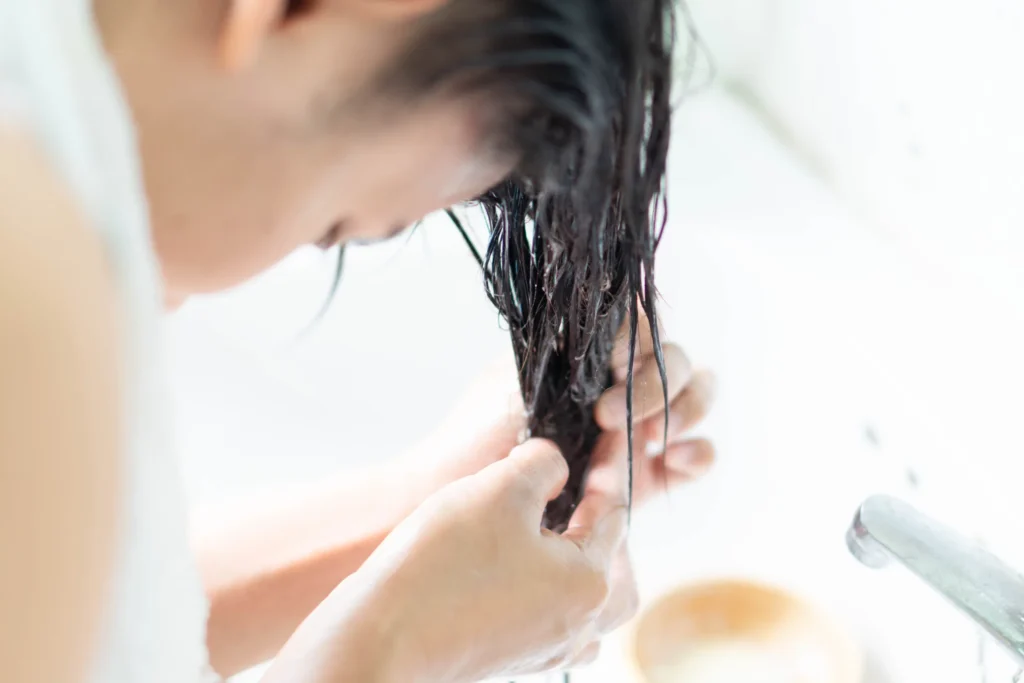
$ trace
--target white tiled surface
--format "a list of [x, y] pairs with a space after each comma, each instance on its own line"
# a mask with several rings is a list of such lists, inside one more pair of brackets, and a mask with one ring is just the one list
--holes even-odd
[[[903, 469], [909, 463], [923, 476], [923, 504], [956, 522], [984, 529], [998, 547], [1014, 554], [1015, 525], [998, 524], [1000, 504], [1013, 488], [988, 489], [988, 465], [975, 472], [944, 451], [946, 417], [915, 413], [914, 392], [934, 381], [925, 362], [950, 352], [944, 341], [922, 345], [942, 319], [933, 284], [917, 277], [899, 255], [852, 221], [828, 191], [804, 171], [752, 116], [721, 92], [687, 102], [679, 116], [671, 179], [672, 223], [659, 262], [668, 329], [697, 361], [719, 372], [719, 401], [706, 429], [720, 445], [720, 463], [712, 477], [637, 514], [632, 539], [641, 588], [648, 598], [682, 580], [736, 573], [776, 581], [821, 603], [870, 645], [873, 661], [870, 683], [949, 683], [975, 680], [973, 630], [922, 587], [900, 573], [874, 574], [860, 568], [846, 554], [842, 536], [859, 499], [877, 490], [902, 491]], [[323, 322], [300, 343], [293, 340], [316, 311], [329, 281], [330, 265], [316, 254], [299, 254], [268, 277], [234, 294], [191, 306], [172, 325], [178, 375], [182, 436], [193, 500], [219, 503], [244, 493], [301, 483], [329, 471], [392, 455], [424, 433], [477, 371], [505, 347], [505, 337], [482, 291], [475, 265], [451, 227], [434, 220], [408, 241], [352, 253], [337, 300]], [[612, 642], [598, 666], [577, 676], [579, 683], [625, 681], [621, 645]], [[864, 434], [875, 431], [881, 446], [873, 446]], [[1009, 344], [1013, 335], [1003, 334], [995, 344]]]

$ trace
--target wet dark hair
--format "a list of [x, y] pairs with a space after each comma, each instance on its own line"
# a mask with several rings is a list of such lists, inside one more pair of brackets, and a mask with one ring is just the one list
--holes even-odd
[[611, 354], [621, 328], [629, 326], [628, 414], [632, 417], [632, 371], [641, 308], [653, 329], [654, 353], [668, 401], [656, 306], [654, 255], [666, 220], [663, 186], [670, 131], [672, 70], [675, 35], [673, 0], [452, 0], [413, 27], [414, 41], [386, 82], [410, 95], [426, 94], [444, 87], [479, 96], [493, 114], [487, 123], [501, 149], [521, 160], [514, 174], [478, 199], [490, 228], [489, 244], [480, 259], [488, 295], [509, 325], [531, 436], [553, 440], [567, 459], [571, 473], [566, 491], [547, 508], [545, 525], [563, 531], [580, 500], [592, 452], [600, 433], [594, 414], [595, 403], [611, 383]]

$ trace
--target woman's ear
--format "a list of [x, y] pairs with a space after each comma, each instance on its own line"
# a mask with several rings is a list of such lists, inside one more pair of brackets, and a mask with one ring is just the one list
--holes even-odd
[[229, 0], [219, 42], [221, 60], [224, 67], [230, 70], [239, 70], [247, 68], [254, 63], [269, 34], [293, 12], [303, 14], [316, 10], [320, 5], [366, 19], [382, 21], [409, 21], [436, 11], [452, 0]]
[[221, 61], [225, 68], [234, 71], [246, 69], [254, 63], [269, 34], [284, 16], [289, 3], [285, 0], [229, 0], [228, 9], [222, 26], [219, 44]]

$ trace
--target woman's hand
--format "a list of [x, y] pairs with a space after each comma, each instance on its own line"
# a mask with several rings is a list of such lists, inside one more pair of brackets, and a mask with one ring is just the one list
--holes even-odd
[[[563, 536], [539, 529], [543, 508], [565, 486], [566, 463], [549, 443], [533, 441], [515, 449], [525, 423], [513, 366], [499, 367], [479, 380], [445, 424], [407, 462], [410, 473], [419, 472], [426, 488], [443, 488], [390, 536], [359, 571], [337, 589], [308, 620], [279, 659], [270, 679], [339, 683], [350, 681], [423, 681], [451, 683], [564, 668], [586, 663], [597, 656], [601, 637], [631, 618], [637, 606], [636, 589], [624, 539], [629, 475], [625, 401], [628, 340], [624, 335], [614, 355], [615, 385], [600, 399], [595, 417], [605, 430], [597, 445], [581, 503]], [[706, 471], [715, 457], [710, 443], [686, 435], [706, 414], [712, 398], [712, 375], [693, 371], [678, 345], [664, 345], [669, 403], [667, 448], [663, 392], [648, 324], [641, 320], [634, 363], [634, 414], [633, 503], [641, 502], [675, 484], [691, 480]], [[445, 453], [443, 460], [429, 462], [430, 453]]]
[[[210, 538], [200, 546], [212, 607], [209, 633], [211, 656], [222, 674], [234, 673], [276, 653], [291, 633], [341, 580], [360, 567], [381, 540], [427, 498], [448, 485], [474, 475], [503, 460], [517, 445], [525, 423], [514, 365], [509, 363], [481, 376], [438, 430], [405, 456], [361, 477], [347, 476], [340, 485], [329, 482], [287, 511], [273, 510]], [[668, 448], [662, 453], [664, 420], [662, 387], [651, 351], [653, 338], [646, 320], [639, 321], [634, 398], [635, 442], [633, 501], [635, 505], [705, 472], [713, 460], [713, 449], [707, 441], [687, 438], [687, 432], [707, 413], [711, 398], [711, 376], [693, 371], [678, 345], [666, 344], [664, 350], [670, 402]], [[606, 430], [597, 444], [583, 502], [571, 524], [584, 530], [628, 496], [626, 413], [624, 403], [628, 340], [624, 335], [613, 357], [616, 386], [610, 389], [597, 407], [597, 420]], [[584, 648], [573, 664], [595, 657], [598, 637], [629, 617], [636, 603], [631, 568], [624, 547], [615, 557], [609, 578], [611, 594], [594, 629], [582, 636]], [[341, 614], [335, 597], [332, 613]]]
[[598, 484], [565, 535], [557, 535], [540, 528], [544, 507], [563, 489], [567, 476], [566, 462], [551, 443], [533, 440], [515, 449], [510, 456], [440, 491], [392, 533], [360, 570], [336, 590], [306, 622], [277, 661], [267, 679], [325, 683], [351, 681], [467, 683], [501, 675], [519, 675], [563, 667], [592, 656], [596, 637], [630, 615], [629, 604], [617, 608], [613, 583], [621, 558], [627, 523], [625, 488], [596, 478]]
[[[634, 502], [641, 503], [673, 486], [693, 480], [707, 471], [713, 463], [714, 449], [705, 439], [691, 439], [686, 436], [706, 415], [713, 401], [714, 378], [710, 372], [693, 369], [685, 354], [677, 344], [665, 343], [663, 347], [669, 401], [667, 450], [664, 441], [665, 416], [663, 387], [654, 355], [651, 329], [646, 317], [641, 317], [638, 328], [637, 350], [634, 362]], [[439, 429], [402, 461], [403, 471], [418, 471], [432, 490], [474, 473], [503, 458], [518, 444], [525, 425], [525, 417], [514, 364], [507, 361], [491, 368], [475, 381]], [[613, 355], [613, 372], [616, 385], [607, 391], [597, 406], [596, 419], [606, 431], [598, 447], [599, 459], [609, 460], [609, 451], [616, 449], [625, 452], [627, 415], [625, 403], [628, 360], [628, 329], [624, 329]]]
[[[655, 356], [652, 329], [647, 319], [641, 312], [633, 364], [634, 489], [633, 502], [642, 502], [672, 486], [690, 481], [706, 473], [713, 463], [714, 451], [711, 442], [701, 438], [688, 438], [687, 434], [706, 417], [714, 399], [714, 377], [711, 371], [694, 369], [681, 347], [673, 343], [664, 343], [662, 349], [666, 379], [664, 388]], [[618, 456], [626, 451], [628, 421], [626, 403], [629, 360], [628, 328], [623, 330], [613, 354], [612, 367], [616, 384], [601, 397], [596, 408], [596, 419], [605, 431], [597, 446], [592, 468], [614, 467]], [[665, 409], [665, 393], [669, 401], [667, 415]]]

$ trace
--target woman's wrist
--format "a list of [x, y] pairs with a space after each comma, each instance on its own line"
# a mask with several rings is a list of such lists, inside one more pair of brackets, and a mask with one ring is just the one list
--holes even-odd
[[358, 570], [395, 526], [416, 509], [433, 490], [421, 473], [388, 464], [363, 471], [355, 476], [324, 481], [302, 492], [302, 496], [291, 496], [254, 512], [218, 525], [206, 524], [207, 533], [195, 540], [211, 607], [208, 629], [208, 643], [213, 664], [220, 674], [229, 676], [274, 656], [301, 623], [347, 578]]
[[346, 581], [328, 600], [339, 599], [339, 614], [344, 615], [338, 625], [341, 640], [349, 644], [365, 673], [364, 680], [376, 683], [442, 683], [432, 675], [427, 664], [444, 658], [442, 652], [424, 653], [422, 646], [424, 637], [417, 619], [416, 599], [389, 579], [393, 575], [388, 566], [374, 566], [373, 560]]
[[385, 590], [373, 590], [365, 578], [357, 572], [340, 585], [305, 621], [276, 659], [273, 666], [261, 683], [417, 683], [421, 678], [422, 668], [416, 660], [412, 649], [405, 646], [410, 642], [404, 629], [401, 606]]

